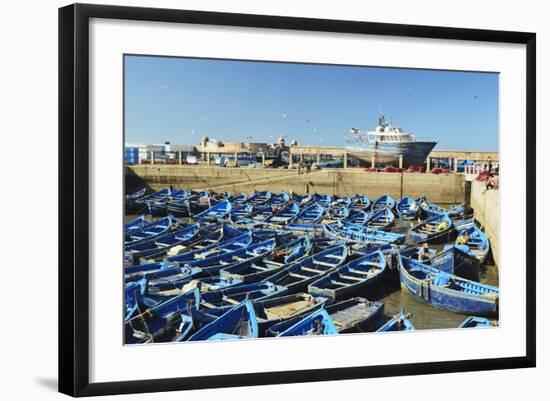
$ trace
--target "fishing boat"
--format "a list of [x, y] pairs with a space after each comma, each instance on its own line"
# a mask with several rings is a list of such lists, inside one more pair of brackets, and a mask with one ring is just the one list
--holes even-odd
[[333, 200], [332, 196], [327, 194], [325, 195], [314, 193], [311, 198], [311, 202], [313, 202], [318, 204], [324, 208], [329, 207]]
[[493, 315], [498, 314], [499, 292], [498, 288], [458, 277], [441, 271], [433, 267], [405, 257], [399, 256], [399, 270], [402, 289], [418, 300], [440, 308], [447, 309], [455, 312], [476, 315]]
[[278, 337], [295, 336], [320, 335], [334, 335], [339, 334], [337, 329], [327, 311], [323, 309], [320, 309], [304, 317], [299, 319], [296, 323], [277, 335]]
[[140, 242], [136, 244], [132, 244], [125, 247], [125, 261], [134, 264], [145, 258], [150, 259], [155, 259], [166, 255], [173, 247], [180, 246], [184, 246], [194, 241], [197, 237], [199, 233], [199, 224], [194, 224], [176, 230], [147, 241]]
[[[159, 303], [135, 316], [125, 322], [125, 343], [129, 344], [141, 342], [154, 342], [156, 337], [166, 326], [169, 322], [175, 318], [181, 318], [179, 314], [183, 313], [190, 317], [191, 310], [197, 307], [200, 301], [200, 294], [196, 288], [190, 291], [168, 300], [164, 302]], [[186, 332], [190, 332], [192, 325], [187, 325]]]
[[290, 201], [290, 195], [286, 192], [283, 192], [271, 197], [265, 204], [272, 207], [280, 207]]
[[337, 222], [323, 225], [324, 232], [328, 237], [348, 242], [360, 242], [365, 244], [374, 245], [399, 244], [404, 242], [406, 238], [405, 235], [377, 230], [361, 226], [342, 220], [338, 220]]
[[168, 270], [179, 266], [173, 263], [165, 262], [149, 262], [151, 263], [136, 264], [124, 267], [125, 283], [135, 282], [153, 275], [153, 274], [164, 270]]
[[323, 207], [319, 203], [315, 203], [311, 205], [304, 208], [294, 219], [290, 221], [289, 225], [289, 229], [299, 231], [305, 231], [314, 230], [316, 224], [320, 223], [323, 217], [324, 211]]
[[[376, 301], [372, 302], [364, 298], [356, 297], [323, 307], [327, 311], [339, 334], [358, 332], [365, 332], [372, 331], [374, 327], [380, 319], [384, 308], [384, 304]], [[299, 321], [301, 317], [297, 317], [280, 322], [272, 326], [266, 330], [266, 336], [271, 337], [277, 336]]]
[[428, 247], [426, 242], [424, 246], [420, 246], [408, 247], [399, 251], [400, 254], [405, 257], [414, 259], [424, 263], [429, 264], [432, 257], [438, 253], [436, 249]]
[[274, 284], [281, 285], [287, 287], [289, 292], [296, 292], [306, 290], [308, 285], [328, 273], [343, 265], [348, 256], [348, 250], [346, 245], [338, 245], [320, 252], [293, 264], [281, 271], [264, 279], [264, 281], [268, 281]]
[[475, 316], [468, 316], [457, 328], [479, 328], [498, 327], [498, 320], [491, 320], [483, 317]]
[[146, 194], [146, 188], [143, 188], [139, 190], [132, 193], [128, 194], [125, 195], [125, 200], [133, 200], [141, 198], [145, 196]]
[[225, 313], [190, 336], [189, 341], [214, 340], [223, 340], [244, 339], [257, 338], [259, 335], [259, 329], [253, 305], [249, 300], [245, 300], [225, 312]]
[[445, 214], [441, 215], [437, 215], [428, 219], [413, 227], [409, 230], [408, 235], [410, 239], [418, 243], [422, 243], [426, 242], [431, 243], [438, 243], [447, 242], [450, 238], [454, 231], [454, 227], [452, 222], [448, 215]]
[[292, 220], [296, 218], [300, 212], [300, 209], [297, 203], [293, 202], [290, 202], [279, 209], [264, 221], [267, 223], [278, 225], [283, 225], [288, 224]]
[[394, 225], [395, 220], [395, 216], [392, 211], [388, 208], [384, 208], [374, 212], [369, 216], [365, 225], [369, 228], [377, 230], [384, 230]]
[[125, 247], [130, 245], [134, 245], [140, 242], [148, 240], [159, 236], [167, 232], [171, 229], [174, 222], [172, 216], [167, 216], [167, 217], [159, 219], [142, 227], [141, 229], [136, 229], [129, 232], [125, 234]]
[[161, 196], [148, 199], [146, 201], [150, 215], [155, 217], [164, 216], [168, 214], [168, 202], [173, 202], [177, 203], [186, 200], [189, 196], [189, 191], [182, 189], [179, 190], [171, 191], [169, 195], [165, 196]]
[[371, 205], [371, 202], [367, 195], [361, 195], [357, 194], [351, 198], [351, 202], [350, 206], [351, 208], [356, 209], [369, 210]]
[[378, 125], [374, 131], [361, 131], [353, 127], [345, 137], [345, 149], [352, 157], [369, 163], [373, 160], [379, 163], [388, 164], [399, 165], [401, 158], [403, 167], [416, 166], [421, 166], [425, 160], [437, 143], [433, 141], [417, 141], [415, 135], [404, 131], [399, 127], [387, 122], [382, 113], [378, 120]]
[[[147, 291], [147, 279], [141, 279], [134, 282], [126, 284], [124, 291], [125, 307], [124, 315], [125, 313], [125, 321], [130, 319], [135, 314], [138, 309], [138, 305]], [[152, 301], [149, 304], [150, 307], [156, 303]]]
[[248, 199], [248, 195], [245, 194], [245, 193], [241, 193], [239, 194], [233, 195], [227, 198], [228, 201], [233, 205], [238, 205], [246, 203], [246, 202]]
[[441, 251], [432, 256], [429, 264], [433, 267], [444, 272], [474, 281], [479, 281], [479, 268], [480, 264], [478, 259], [470, 253], [468, 248], [464, 249], [460, 246], [447, 246]]
[[277, 248], [267, 256], [262, 256], [224, 268], [220, 272], [220, 278], [223, 280], [231, 280], [249, 283], [259, 281], [285, 268], [291, 263], [299, 261], [308, 255], [311, 250], [311, 243], [308, 236], [302, 236]]
[[312, 195], [310, 194], [306, 194], [302, 195], [292, 194], [291, 197], [292, 201], [296, 203], [297, 205], [302, 206], [308, 203], [312, 200]]
[[267, 329], [272, 326], [285, 320], [300, 316], [305, 316], [317, 310], [322, 309], [325, 305], [328, 299], [321, 297], [315, 297], [306, 293], [299, 293], [295, 294], [287, 295], [254, 302], [253, 305], [256, 315], [261, 335], [264, 335]]
[[403, 331], [409, 331], [416, 330], [410, 318], [410, 314], [406, 314], [402, 308], [400, 313], [395, 315], [389, 320], [376, 330], [376, 332], [382, 332]]
[[333, 200], [329, 206], [330, 207], [332, 208], [337, 207], [343, 207], [341, 206], [349, 207], [351, 204], [352, 200], [348, 195], [344, 195], [342, 196], [335, 196], [334, 195]]
[[[286, 291], [286, 287], [267, 282], [256, 282], [254, 283], [246, 283], [203, 293], [201, 299], [200, 308], [204, 310], [219, 309], [225, 309], [230, 308], [246, 299], [255, 302], [283, 295]], [[214, 311], [209, 311], [206, 313], [217, 313]]]
[[408, 196], [404, 196], [402, 199], [397, 202], [395, 210], [400, 218], [404, 220], [414, 220], [418, 215], [420, 210], [420, 206], [418, 201]]
[[247, 202], [252, 205], [254, 206], [258, 206], [264, 204], [270, 200], [272, 196], [272, 193], [268, 191], [254, 191], [248, 198]]
[[488, 239], [485, 233], [475, 225], [473, 225], [461, 231], [460, 231], [455, 242], [455, 246], [464, 245], [468, 247], [473, 254], [479, 261], [482, 265], [486, 261], [490, 248], [490, 244]]
[[457, 219], [465, 217], [466, 207], [464, 203], [457, 205], [453, 205], [450, 209], [444, 208], [430, 202], [429, 202], [424, 198], [420, 200], [419, 205], [425, 218], [429, 218], [441, 215], [447, 215], [453, 219]]
[[226, 200], [220, 202], [208, 209], [194, 216], [193, 215], [193, 219], [199, 221], [220, 221], [226, 217], [231, 211], [232, 207], [231, 203]]
[[140, 229], [149, 223], [146, 219], [145, 221], [145, 217], [146, 216], [142, 215], [124, 224], [124, 230], [125, 234], [131, 231], [138, 229]]
[[392, 210], [395, 206], [395, 201], [390, 195], [386, 194], [378, 198], [372, 203], [371, 208], [372, 211], [377, 211], [386, 208]]
[[346, 221], [356, 225], [362, 226], [366, 224], [366, 223], [369, 218], [369, 214], [366, 212], [362, 210], [356, 209], [352, 209], [351, 208], [349, 216], [344, 220]]
[[349, 208], [345, 205], [336, 205], [332, 204], [327, 210], [326, 208], [326, 218], [330, 220], [342, 219], [346, 219], [348, 217], [350, 213]]
[[184, 264], [197, 260], [201, 260], [213, 255], [225, 252], [229, 252], [249, 245], [252, 241], [252, 234], [250, 230], [239, 230], [234, 228], [227, 224], [223, 224], [221, 229], [217, 231], [213, 236], [208, 236], [189, 246], [185, 251], [167, 258], [168, 261]]
[[251, 204], [241, 204], [232, 209], [229, 214], [229, 220], [234, 224], [236, 224], [243, 220], [247, 219], [249, 215], [253, 212], [254, 208]]
[[344, 299], [350, 295], [360, 291], [364, 291], [380, 280], [386, 271], [387, 265], [384, 254], [380, 251], [376, 251], [369, 254], [351, 261], [341, 267], [312, 283], [308, 287], [308, 292], [315, 296], [321, 296], [329, 298], [333, 300], [338, 299]]
[[199, 258], [184, 263], [188, 266], [197, 267], [201, 269], [199, 277], [210, 277], [218, 275], [221, 269], [225, 268], [237, 263], [241, 263], [255, 258], [259, 256], [264, 256], [272, 252], [277, 242], [272, 238], [267, 240], [259, 242], [253, 242], [245, 246], [237, 246], [237, 243], [232, 243], [222, 248], [217, 249], [217, 252], [203, 259]]

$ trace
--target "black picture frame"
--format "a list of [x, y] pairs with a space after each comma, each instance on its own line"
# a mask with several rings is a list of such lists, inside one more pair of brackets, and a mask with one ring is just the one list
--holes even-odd
[[[243, 386], [412, 375], [534, 367], [536, 363], [536, 287], [536, 199], [535, 153], [536, 138], [536, 34], [532, 33], [349, 21], [195, 11], [98, 5], [74, 4], [59, 9], [59, 391], [72, 396], [86, 396]], [[524, 44], [526, 48], [526, 131], [527, 135], [526, 198], [526, 264], [527, 268], [526, 287], [526, 355], [518, 357], [339, 368], [260, 373], [95, 383], [89, 382], [89, 292], [88, 288], [89, 272], [88, 260], [89, 254], [89, 159], [88, 102], [89, 20], [94, 17], [98, 18], [279, 29], [477, 41]]]

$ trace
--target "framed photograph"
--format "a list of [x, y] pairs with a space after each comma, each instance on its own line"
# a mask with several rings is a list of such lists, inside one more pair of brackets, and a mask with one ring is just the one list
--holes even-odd
[[534, 33], [225, 13], [77, 4], [59, 9], [59, 391], [74, 396], [85, 396], [531, 367], [535, 366], [535, 51]]

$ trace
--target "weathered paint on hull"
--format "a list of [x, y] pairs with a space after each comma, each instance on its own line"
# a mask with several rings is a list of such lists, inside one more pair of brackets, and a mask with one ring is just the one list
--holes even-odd
[[365, 146], [346, 146], [347, 152], [353, 157], [370, 163], [373, 155], [377, 163], [382, 163], [386, 164], [391, 163], [398, 167], [400, 154], [403, 156], [403, 164], [405, 168], [412, 165], [422, 165], [437, 143], [435, 142], [408, 142], [386, 143], [378, 142], [376, 147], [370, 144], [365, 144]]
[[485, 299], [475, 296], [469, 296], [466, 293], [459, 297], [442, 288], [430, 285], [425, 286], [408, 279], [405, 275], [401, 274], [401, 288], [406, 291], [415, 298], [421, 302], [425, 302], [437, 307], [453, 311], [459, 313], [479, 315], [490, 316], [498, 315], [498, 299]]

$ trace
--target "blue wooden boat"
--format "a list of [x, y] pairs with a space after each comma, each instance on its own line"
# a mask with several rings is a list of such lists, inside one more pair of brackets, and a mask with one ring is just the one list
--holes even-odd
[[357, 209], [365, 210], [369, 210], [371, 206], [371, 202], [367, 195], [361, 195], [357, 194], [351, 198], [351, 207]]
[[348, 207], [344, 205], [332, 205], [331, 207], [326, 210], [326, 217], [331, 220], [341, 219], [345, 219], [349, 217], [350, 212]]
[[272, 196], [272, 193], [268, 191], [254, 191], [249, 197], [247, 201], [250, 204], [254, 206], [258, 206], [264, 204], [270, 200]]
[[285, 204], [290, 201], [290, 195], [286, 192], [282, 192], [272, 197], [265, 203], [265, 204], [272, 207], [279, 207]]
[[460, 232], [475, 225], [474, 218], [475, 217], [467, 217], [469, 218], [459, 219], [453, 219], [453, 224], [458, 233], [459, 232]]
[[167, 217], [159, 219], [155, 221], [144, 226], [140, 229], [133, 230], [125, 234], [125, 246], [134, 245], [142, 241], [145, 241], [159, 236], [167, 232], [171, 229], [174, 222], [172, 216], [167, 216]]
[[399, 269], [402, 289], [406, 291], [417, 299], [437, 307], [460, 313], [479, 315], [493, 315], [498, 314], [499, 292], [498, 288], [458, 277], [441, 271], [433, 267], [414, 260], [399, 256]]
[[253, 304], [257, 319], [260, 331], [260, 335], [264, 335], [267, 330], [275, 324], [279, 323], [285, 320], [300, 316], [305, 316], [317, 310], [322, 309], [326, 305], [327, 299], [323, 297], [315, 297], [306, 293], [297, 293], [254, 302]]
[[189, 199], [184, 199], [182, 200], [166, 200], [166, 209], [167, 213], [176, 217], [191, 217], [190, 207], [190, 203]]
[[171, 191], [169, 195], [165, 196], [160, 196], [151, 198], [146, 200], [150, 216], [156, 216], [154, 217], [164, 216], [168, 214], [168, 202], [173, 202], [177, 203], [186, 200], [189, 196], [189, 191], [182, 189], [179, 190]]
[[270, 218], [273, 216], [274, 210], [273, 206], [261, 206], [253, 211], [251, 214], [241, 220], [239, 223], [244, 224], [254, 224], [266, 222]]
[[285, 268], [291, 263], [297, 262], [307, 256], [311, 250], [311, 243], [308, 236], [302, 236], [277, 248], [267, 256], [262, 256], [224, 268], [220, 272], [220, 278], [223, 280], [231, 280], [249, 283], [259, 281], [266, 277], [278, 272]]
[[197, 278], [202, 272], [198, 267], [181, 266], [177, 265], [167, 268], [143, 273], [143, 277], [148, 278], [148, 293], [157, 292], [163, 290], [176, 288], [183, 282], [187, 281], [192, 278]]
[[324, 232], [327, 237], [348, 242], [358, 242], [370, 245], [375, 245], [398, 244], [403, 243], [407, 239], [405, 235], [377, 230], [357, 225], [344, 220], [338, 220], [337, 222], [323, 225]]
[[291, 198], [293, 202], [295, 202], [297, 205], [302, 206], [308, 203], [312, 200], [312, 195], [310, 194], [306, 194], [302, 195], [292, 194]]
[[248, 199], [248, 195], [244, 194], [245, 193], [241, 193], [239, 194], [233, 195], [226, 199], [233, 205], [242, 204], [246, 203]]
[[222, 252], [218, 252], [203, 259], [196, 259], [185, 263], [185, 265], [196, 267], [200, 267], [201, 271], [198, 277], [209, 277], [218, 275], [221, 269], [228, 267], [234, 264], [244, 262], [271, 253], [275, 246], [276, 242], [274, 238], [273, 238], [259, 242], [255, 242], [243, 247], [235, 246], [235, 243], [230, 244], [219, 250]]
[[334, 198], [330, 195], [323, 195], [315, 193], [316, 194], [313, 194], [311, 198], [311, 202], [318, 203], [321, 207], [326, 208], [332, 203], [333, 199]]
[[351, 209], [350, 212], [349, 216], [344, 221], [349, 222], [353, 224], [361, 226], [365, 225], [369, 217], [368, 213], [362, 210], [356, 209]]
[[294, 324], [279, 334], [278, 337], [296, 336], [319, 335], [334, 335], [339, 334], [337, 329], [327, 311], [323, 309], [320, 309], [300, 319]]
[[148, 223], [145, 219], [145, 217], [146, 216], [142, 215], [138, 217], [137, 218], [130, 221], [124, 225], [124, 230], [125, 234], [136, 229], [139, 229], [150, 223]]
[[229, 215], [229, 219], [232, 223], [237, 224], [242, 221], [247, 219], [249, 215], [253, 212], [254, 208], [251, 204], [243, 204], [239, 206], [238, 206], [231, 210]]
[[319, 279], [308, 286], [308, 292], [313, 295], [326, 297], [332, 299], [343, 299], [347, 298], [352, 294], [364, 291], [379, 281], [386, 271], [387, 265], [384, 254], [380, 251], [376, 251], [369, 254], [351, 261]]
[[132, 193], [128, 194], [125, 195], [125, 200], [133, 200], [141, 198], [145, 196], [146, 194], [146, 188], [143, 188], [139, 190]]
[[458, 205], [454, 205], [449, 209], [441, 207], [428, 201], [424, 198], [419, 199], [419, 203], [422, 213], [424, 217], [429, 218], [434, 217], [440, 215], [447, 215], [452, 218], [457, 218], [464, 217], [466, 209], [466, 207], [464, 203]]
[[416, 329], [410, 319], [410, 315], [406, 314], [402, 308], [399, 314], [394, 316], [379, 328], [375, 332], [382, 332], [403, 331], [411, 331]]
[[[258, 282], [254, 283], [246, 283], [229, 287], [223, 288], [219, 290], [206, 292], [202, 294], [201, 299], [200, 308], [204, 310], [217, 309], [225, 309], [230, 308], [246, 299], [256, 302], [283, 295], [287, 291], [284, 286], [275, 285], [269, 282]], [[214, 310], [207, 313], [216, 313]]]
[[264, 221], [267, 223], [278, 225], [283, 225], [287, 224], [292, 220], [296, 218], [300, 212], [300, 209], [297, 203], [292, 202], [285, 205], [279, 209]]
[[[432, 256], [429, 264], [441, 271], [467, 279], [474, 281], [479, 281], [479, 266], [480, 264], [476, 257], [461, 249], [461, 246], [446, 246], [443, 250]], [[465, 251], [469, 251], [467, 247]]]
[[257, 338], [259, 335], [259, 329], [253, 305], [248, 299], [228, 310], [222, 315], [211, 323], [205, 326], [190, 337], [188, 341], [215, 340], [223, 340], [244, 339]]
[[483, 317], [475, 316], [468, 316], [457, 328], [479, 328], [498, 327], [498, 321], [488, 319]]
[[125, 214], [136, 214], [144, 212], [147, 207], [146, 203], [143, 200], [147, 197], [146, 192], [146, 188], [143, 189], [125, 196]]
[[338, 245], [313, 255], [293, 264], [281, 271], [264, 279], [275, 284], [287, 287], [289, 292], [295, 292], [307, 289], [307, 286], [321, 277], [343, 265], [348, 256], [348, 250], [346, 245]]
[[[372, 331], [377, 323], [380, 319], [384, 309], [384, 304], [378, 301], [372, 302], [364, 298], [356, 297], [323, 307], [329, 315], [339, 334]], [[275, 337], [299, 321], [302, 317], [297, 317], [280, 322], [270, 327], [266, 331], [266, 336], [271, 337]]]
[[170, 195], [171, 196], [172, 192], [169, 188], [165, 188], [140, 199], [138, 202], [144, 203], [149, 214], [157, 217], [166, 215], [166, 201]]
[[232, 206], [230, 202], [226, 200], [227, 201], [222, 201], [218, 203], [210, 208], [194, 216], [193, 215], [194, 220], [201, 221], [220, 221], [226, 217], [231, 212]]
[[379, 230], [383, 230], [393, 226], [395, 221], [395, 217], [392, 211], [388, 208], [384, 208], [374, 212], [369, 216], [365, 225], [372, 229]]
[[154, 238], [150, 240], [128, 245], [125, 249], [125, 261], [132, 264], [137, 263], [143, 258], [154, 259], [164, 256], [174, 247], [179, 246], [184, 246], [194, 241], [197, 237], [199, 233], [199, 224], [194, 224]]
[[404, 196], [402, 199], [397, 202], [395, 210], [400, 218], [404, 220], [414, 220], [418, 215], [420, 211], [420, 202], [408, 196]]
[[180, 263], [184, 264], [199, 259], [204, 259], [212, 255], [224, 252], [228, 252], [249, 245], [252, 241], [252, 234], [250, 230], [239, 230], [234, 228], [227, 224], [223, 224], [220, 230], [211, 236], [207, 236], [203, 239], [199, 239], [196, 243], [192, 244], [186, 251], [167, 258], [168, 261]]
[[[125, 312], [124, 310], [125, 317], [125, 321], [129, 320], [133, 316], [135, 315], [139, 307], [139, 303], [144, 299], [143, 297], [147, 291], [147, 279], [142, 279], [137, 281], [130, 283], [125, 286], [124, 296], [125, 302]], [[152, 300], [146, 308], [155, 304]]]
[[461, 231], [460, 231], [455, 242], [455, 245], [466, 245], [482, 265], [486, 261], [490, 248], [490, 244], [488, 239], [485, 233], [475, 225], [473, 225]]
[[390, 195], [386, 194], [380, 197], [373, 202], [371, 206], [372, 211], [383, 210], [381, 209], [387, 208], [391, 210], [395, 207], [395, 201]]
[[[168, 300], [157, 304], [135, 316], [125, 322], [125, 343], [128, 344], [146, 342], [155, 342], [155, 337], [162, 334], [167, 325], [174, 319], [181, 319], [181, 313], [191, 316], [191, 310], [197, 308], [201, 296], [196, 288], [190, 291]], [[187, 325], [186, 329], [186, 333], [190, 332], [192, 325]]]
[[424, 263], [429, 264], [432, 257], [438, 253], [437, 249], [421, 246], [414, 247], [408, 247], [399, 251], [401, 255]]
[[348, 195], [344, 195], [339, 197], [338, 196], [334, 196], [333, 200], [330, 204], [329, 206], [330, 208], [346, 206], [344, 207], [350, 207], [352, 201], [350, 197]]
[[408, 234], [410, 239], [418, 243], [422, 243], [426, 242], [431, 243], [439, 243], [448, 242], [451, 236], [454, 232], [454, 227], [452, 222], [448, 215], [445, 214], [441, 215], [437, 215], [426, 220], [415, 226], [410, 229]]
[[129, 283], [137, 281], [152, 275], [153, 274], [164, 270], [168, 270], [173, 268], [178, 267], [177, 264], [166, 262], [149, 262], [151, 263], [138, 264], [126, 266], [124, 270], [125, 282]]
[[290, 221], [287, 227], [291, 230], [298, 231], [316, 231], [318, 223], [320, 223], [322, 219], [324, 214], [324, 209], [319, 203], [315, 203], [305, 207], [295, 218]]

